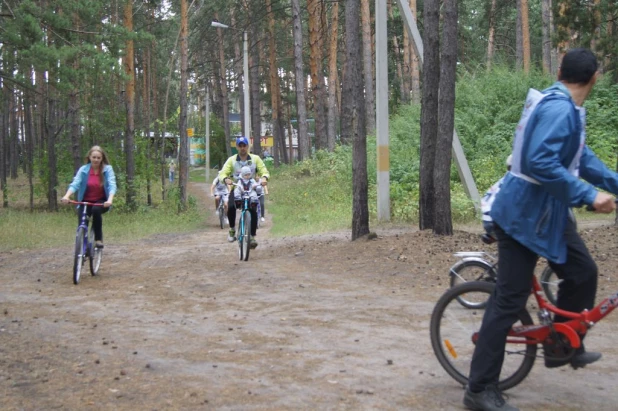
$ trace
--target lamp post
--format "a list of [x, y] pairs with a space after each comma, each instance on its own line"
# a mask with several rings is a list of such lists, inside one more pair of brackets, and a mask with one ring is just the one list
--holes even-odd
[[[247, 34], [246, 30], [243, 30], [243, 81], [244, 103], [244, 136], [250, 139], [250, 120], [249, 97], [249, 79], [248, 56], [248, 43]], [[214, 21], [211, 24], [211, 26], [224, 29], [236, 29], [230, 26]]]

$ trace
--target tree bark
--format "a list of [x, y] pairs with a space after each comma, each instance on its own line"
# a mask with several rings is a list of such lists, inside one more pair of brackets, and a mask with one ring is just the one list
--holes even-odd
[[433, 229], [435, 224], [435, 212], [434, 181], [433, 172], [435, 164], [437, 134], [438, 136], [438, 95], [440, 76], [439, 49], [439, 0], [425, 0], [424, 7], [424, 60], [422, 73], [423, 79], [423, 85], [421, 113], [420, 162], [419, 229]]
[[490, 12], [489, 19], [489, 31], [488, 36], [487, 55], [487, 59], [486, 63], [487, 71], [491, 71], [491, 66], [493, 61], [493, 57], [495, 49], [495, 35], [496, 13], [496, 0], [491, 0]]
[[352, 190], [353, 194], [352, 217], [352, 240], [355, 240], [369, 233], [368, 190], [367, 163], [367, 146], [365, 125], [366, 123], [364, 110], [365, 106], [362, 77], [362, 56], [360, 18], [360, 8], [357, 0], [345, 0], [345, 22], [346, 56], [343, 80], [342, 107], [342, 140], [353, 142], [352, 155]]
[[[420, 79], [419, 60], [414, 47], [410, 47], [411, 65], [411, 101], [416, 104], [420, 103], [420, 95], [421, 91], [420, 86]], [[410, 0], [409, 4], [413, 15], [413, 19], [417, 22], [417, 7], [416, 0]]]
[[294, 43], [294, 59], [295, 73], [296, 95], [298, 119], [298, 135], [299, 159], [302, 160], [309, 159], [311, 154], [310, 152], [311, 148], [307, 128], [307, 119], [305, 93], [305, 88], [302, 51], [302, 26], [300, 4], [300, 0], [292, 0], [292, 6], [293, 31]]
[[[400, 98], [405, 102], [406, 90], [405, 92], [404, 76], [401, 59], [402, 59], [398, 40], [397, 35], [393, 35], [392, 40], [393, 43], [394, 57], [396, 68], [396, 78], [398, 82], [399, 86]], [[387, 2], [388, 13], [390, 20], [393, 20], [394, 18], [391, 1]]]
[[528, 0], [520, 0], [521, 8], [521, 19], [522, 41], [522, 51], [523, 67], [524, 73], [528, 74], [530, 70], [530, 60], [531, 56], [530, 45], [529, 13], [528, 8]]
[[452, 153], [452, 144], [454, 128], [455, 91], [457, 56], [457, 37], [458, 17], [457, 0], [443, 0], [443, 28], [442, 49], [440, 59], [439, 99], [438, 116], [439, 122], [434, 173], [434, 195], [435, 213], [433, 230], [436, 235], [453, 235], [451, 208], [450, 183], [450, 176]]
[[[228, 156], [231, 156], [231, 148], [230, 144], [231, 136], [229, 120], [229, 106], [227, 86], [226, 64], [225, 60], [222, 28], [218, 28], [217, 32], [219, 51], [220, 89], [219, 87], [223, 116], [223, 126], [225, 134], [226, 148]], [[215, 18], [218, 18], [218, 14], [215, 12]]]
[[[135, 79], [134, 56], [134, 45], [133, 40], [128, 40], [126, 46], [126, 54], [124, 58], [124, 64], [125, 74], [128, 78], [126, 85], [126, 110], [127, 118], [124, 147], [126, 160], [126, 203], [128, 208], [132, 210], [136, 208], [136, 203], [134, 182], [135, 174], [134, 147], [135, 122], [134, 118], [135, 96]], [[133, 32], [133, 0], [127, 0], [124, 9], [124, 24], [128, 32]]]
[[[253, 152], [260, 156], [262, 155], [261, 142], [261, 126], [260, 103], [260, 88], [259, 79], [260, 81], [259, 70], [260, 64], [258, 48], [256, 44], [253, 44], [250, 51], [251, 56], [250, 60], [249, 87], [250, 85], [251, 115], [251, 120], [253, 139]], [[258, 32], [253, 32], [251, 37], [258, 38]]]
[[187, 132], [187, 111], [188, 105], [187, 100], [188, 86], [188, 11], [187, 0], [180, 0], [181, 27], [180, 34], [181, 73], [180, 90], [180, 104], [179, 127], [180, 140], [179, 159], [179, 169], [178, 178], [179, 176], [180, 207], [184, 210], [187, 206], [189, 167], [189, 144]]
[[365, 97], [365, 107], [366, 129], [367, 133], [373, 133], [376, 127], [375, 108], [375, 90], [373, 78], [373, 62], [371, 24], [371, 18], [369, 0], [361, 0], [361, 14], [362, 36], [363, 73]]
[[550, 26], [550, 16], [552, 12], [551, 7], [551, 0], [541, 0], [542, 12], [542, 57], [543, 73], [548, 74], [552, 72], [552, 65], [551, 52], [552, 46]]
[[333, 2], [331, 12], [331, 21], [329, 45], [329, 62], [328, 85], [328, 105], [327, 116], [328, 120], [327, 141], [327, 148], [331, 153], [335, 149], [337, 129], [336, 128], [338, 115], [336, 94], [339, 87], [337, 64], [338, 35], [339, 15], [339, 2]]
[[320, 0], [307, 0], [307, 8], [309, 17], [308, 22], [310, 54], [310, 59], [311, 91], [314, 107], [315, 141], [315, 146], [316, 150], [325, 149], [327, 146], [327, 140], [325, 119], [326, 119], [324, 103], [325, 102], [324, 93], [325, 87], [322, 66], [322, 43], [321, 39], [322, 35], [321, 30], [321, 7]]

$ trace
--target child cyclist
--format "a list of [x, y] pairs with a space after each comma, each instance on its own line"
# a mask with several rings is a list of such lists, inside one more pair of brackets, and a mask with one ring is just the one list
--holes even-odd
[[251, 234], [250, 246], [254, 249], [257, 244], [254, 239], [256, 232], [253, 227], [253, 218], [256, 218], [257, 214], [256, 212], [259, 199], [256, 189], [262, 185], [252, 178], [252, 173], [251, 168], [247, 166], [242, 166], [240, 173], [240, 178], [237, 183], [241, 183], [242, 189], [237, 186], [234, 190], [234, 197], [236, 202], [235, 207], [240, 209], [241, 205], [242, 192], [250, 192], [250, 211], [252, 215]]
[[210, 191], [211, 191], [211, 197], [215, 197], [215, 206], [217, 217], [219, 214], [219, 202], [224, 200], [224, 210], [226, 217], [226, 224], [227, 222], [228, 203], [229, 191], [228, 187], [223, 180], [220, 180], [218, 176], [213, 180]]

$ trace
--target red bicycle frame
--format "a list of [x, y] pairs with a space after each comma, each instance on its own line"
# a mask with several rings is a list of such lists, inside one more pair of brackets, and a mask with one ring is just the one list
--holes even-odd
[[562, 310], [547, 301], [543, 296], [543, 292], [537, 280], [533, 275], [532, 282], [532, 292], [538, 304], [540, 310], [544, 310], [571, 319], [565, 322], [548, 324], [532, 325], [523, 325], [512, 328], [507, 337], [507, 343], [512, 344], [540, 344], [547, 340], [552, 327], [556, 331], [566, 336], [570, 343], [571, 347], [578, 348], [582, 345], [580, 335], [585, 335], [588, 330], [595, 324], [614, 310], [618, 305], [618, 293], [612, 295], [604, 300], [591, 310], [585, 310], [580, 313], [576, 313]]

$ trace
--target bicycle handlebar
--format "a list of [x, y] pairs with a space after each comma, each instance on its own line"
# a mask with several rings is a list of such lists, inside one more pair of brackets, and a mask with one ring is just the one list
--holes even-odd
[[94, 206], [104, 206], [104, 203], [100, 203], [82, 202], [72, 200], [68, 200], [68, 203], [71, 204], [79, 205]]

